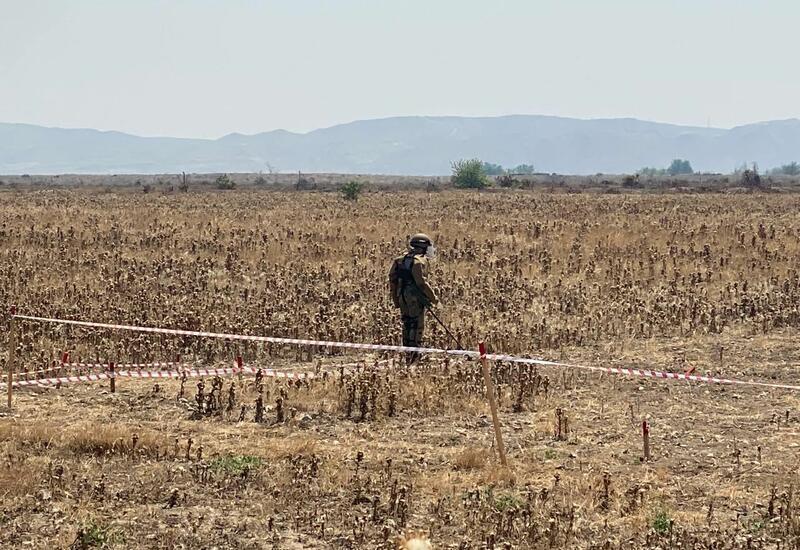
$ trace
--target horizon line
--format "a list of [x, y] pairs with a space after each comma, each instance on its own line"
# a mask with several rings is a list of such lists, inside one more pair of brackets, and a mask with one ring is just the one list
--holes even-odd
[[77, 131], [89, 131], [112, 134], [117, 134], [146, 139], [169, 139], [207, 141], [212, 142], [233, 136], [252, 137], [272, 133], [286, 133], [300, 136], [344, 126], [360, 123], [402, 119], [468, 119], [479, 120], [512, 118], [521, 117], [542, 118], [590, 122], [595, 121], [632, 121], [691, 129], [728, 131], [743, 127], [782, 122], [800, 121], [799, 117], [791, 117], [750, 122], [729, 127], [703, 126], [684, 124], [639, 118], [630, 116], [608, 117], [593, 117], [589, 118], [557, 115], [533, 114], [518, 113], [514, 114], [485, 116], [479, 115], [401, 115], [351, 120], [302, 132], [287, 130], [283, 127], [249, 134], [233, 131], [214, 138], [210, 137], [196, 137], [161, 135], [145, 135], [114, 129], [104, 129], [88, 127], [76, 127], [54, 126], [24, 122], [8, 122], [0, 121], [0, 125], [10, 125], [34, 127], [52, 130]]

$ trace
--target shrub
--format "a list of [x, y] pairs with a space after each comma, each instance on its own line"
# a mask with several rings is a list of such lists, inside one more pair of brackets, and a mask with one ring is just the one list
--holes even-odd
[[530, 164], [520, 164], [509, 171], [513, 174], [520, 175], [534, 175], [535, 171], [534, 165]]
[[261, 458], [255, 456], [243, 455], [236, 455], [232, 456], [225, 456], [217, 458], [210, 465], [211, 469], [218, 472], [223, 472], [232, 475], [239, 476], [247, 472], [258, 469], [262, 466], [263, 462]]
[[761, 187], [762, 184], [760, 176], [758, 173], [757, 169], [745, 169], [743, 173], [742, 171], [740, 183], [746, 187], [756, 188]]
[[117, 532], [107, 525], [98, 524], [92, 521], [85, 527], [80, 529], [75, 540], [70, 548], [80, 549], [99, 548], [108, 548], [125, 542], [125, 538], [121, 533]]
[[363, 183], [353, 180], [351, 180], [343, 185], [341, 189], [342, 194], [345, 200], [352, 201], [357, 201], [359, 197], [363, 190]]
[[652, 519], [651, 526], [654, 531], [660, 535], [664, 535], [669, 532], [671, 527], [672, 521], [668, 514], [665, 510], [661, 509], [656, 514]]
[[623, 179], [622, 186], [625, 188], [640, 188], [641, 184], [639, 180], [639, 174], [635, 175], [626, 175]]
[[500, 175], [506, 173], [502, 165], [485, 162], [483, 162], [482, 165], [484, 172], [488, 175], [494, 175], [492, 176]]
[[266, 185], [267, 181], [263, 174], [259, 174], [255, 180], [254, 184], [261, 186]]
[[462, 159], [452, 163], [452, 172], [451, 181], [455, 187], [463, 189], [482, 189], [488, 186], [489, 182], [482, 162], [478, 159]]
[[661, 176], [665, 174], [667, 170], [653, 167], [642, 167], [637, 173], [648, 177]]
[[215, 181], [215, 185], [217, 189], [224, 190], [231, 190], [236, 188], [236, 184], [226, 173], [217, 177]]
[[513, 187], [517, 182], [517, 181], [512, 174], [504, 174], [496, 178], [496, 182], [502, 187], [507, 188]]
[[313, 177], [307, 177], [298, 172], [298, 178], [295, 184], [295, 190], [307, 190], [316, 189], [317, 185]]
[[690, 174], [694, 173], [692, 166], [688, 160], [678, 159], [674, 159], [670, 165], [667, 169], [667, 173], [672, 176], [677, 175]]

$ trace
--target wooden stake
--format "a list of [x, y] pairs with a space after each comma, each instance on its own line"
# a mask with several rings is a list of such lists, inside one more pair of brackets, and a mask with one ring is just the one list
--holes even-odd
[[110, 389], [111, 393], [115, 393], [116, 388], [115, 379], [116, 381], [115, 372], [115, 365], [112, 361], [110, 364], [109, 362], [110, 382]]
[[494, 386], [491, 377], [486, 356], [485, 344], [481, 341], [479, 348], [483, 374], [488, 398], [490, 406], [494, 428], [499, 457], [502, 465], [507, 466], [506, 456], [502, 438], [500, 424], [495, 397]]
[[643, 419], [642, 424], [643, 447], [644, 457], [644, 461], [650, 461], [650, 446], [649, 441], [650, 427], [648, 421]]
[[10, 412], [12, 405], [13, 383], [13, 374], [15, 367], [15, 361], [17, 342], [17, 323], [15, 318], [12, 316], [16, 314], [15, 308], [12, 308], [12, 315], [10, 323], [9, 348], [7, 366], [7, 405]]

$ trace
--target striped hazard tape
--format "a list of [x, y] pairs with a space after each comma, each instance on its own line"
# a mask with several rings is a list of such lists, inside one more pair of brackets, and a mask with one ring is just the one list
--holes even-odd
[[[92, 382], [114, 378], [157, 379], [173, 379], [187, 377], [227, 376], [241, 374], [255, 374], [260, 370], [262, 375], [266, 377], [289, 379], [308, 380], [318, 377], [314, 373], [306, 372], [298, 372], [278, 371], [271, 369], [262, 369], [247, 366], [241, 367], [205, 368], [197, 368], [180, 370], [158, 371], [126, 370], [83, 375], [66, 376], [29, 380], [20, 380], [12, 382], [12, 387], [51, 386], [69, 383]], [[8, 387], [6, 383], [0, 383], [0, 388]]]
[[[13, 386], [49, 385], [61, 383], [78, 382], [89, 382], [117, 377], [146, 378], [180, 378], [185, 371], [189, 377], [196, 376], [209, 376], [231, 374], [238, 372], [255, 374], [258, 368], [254, 367], [237, 366], [232, 369], [236, 372], [228, 372], [229, 369], [213, 369], [193, 367], [186, 367], [186, 363], [176, 362], [154, 362], [152, 363], [64, 363], [59, 366], [33, 371], [24, 371], [12, 374], [16, 378], [22, 377], [26, 379], [14, 381]], [[364, 367], [371, 365], [377, 366], [388, 364], [388, 359], [370, 362], [366, 361], [325, 365], [325, 372], [332, 372], [339, 369], [343, 369], [349, 374], [353, 368]], [[299, 373], [261, 368], [263, 376], [282, 378], [297, 378], [312, 379], [316, 377], [315, 373], [307, 372]], [[76, 369], [80, 370], [102, 368], [109, 373], [91, 374], [61, 374], [51, 377], [30, 379], [31, 376], [57, 371]], [[147, 368], [168, 368], [170, 367], [180, 367], [176, 370], [142, 371]], [[0, 387], [7, 387], [6, 382], [0, 382]], [[112, 364], [115, 368], [113, 374], [109, 371]]]
[[489, 355], [485, 357], [498, 361], [546, 366], [572, 368], [619, 375], [648, 378], [672, 380], [680, 380], [716, 384], [740, 385], [757, 386], [800, 391], [800, 386], [756, 381], [751, 381], [683, 373], [619, 367], [606, 367], [582, 365], [499, 355]]
[[[56, 366], [30, 371], [23, 371], [12, 374], [15, 377], [27, 377], [54, 372], [60, 372], [94, 370], [108, 370], [112, 363], [60, 363]], [[115, 368], [121, 369], [172, 368], [179, 368], [184, 364], [177, 362], [156, 362], [152, 363], [114, 363]]]
[[[164, 367], [168, 368], [175, 367], [179, 367], [183, 364], [179, 362], [155, 362], [151, 363], [116, 363], [114, 364], [116, 368], [129, 368], [133, 369], [146, 368], [160, 368]], [[62, 363], [63, 367], [67, 368], [86, 369], [109, 369], [110, 363], [79, 363]]]
[[482, 356], [478, 351], [444, 349], [440, 348], [418, 348], [404, 346], [330, 341], [223, 333], [114, 324], [20, 315], [13, 315], [12, 318], [29, 321], [116, 330], [234, 340], [310, 346], [392, 352], [416, 352], [422, 354], [443, 354], [455, 356], [478, 358], [482, 357], [494, 361], [597, 371], [620, 375], [669, 380], [679, 380], [715, 384], [751, 386], [800, 391], [800, 386], [794, 385], [706, 376], [687, 373], [675, 373], [645, 369], [591, 366], [557, 362], [500, 354], [486, 354]]
[[300, 345], [349, 349], [360, 349], [376, 351], [399, 352], [417, 352], [429, 354], [446, 354], [479, 357], [478, 351], [451, 350], [436, 348], [420, 348], [392, 345], [356, 343], [277, 337], [234, 334], [149, 327], [70, 320], [18, 315], [12, 315], [16, 319], [31, 321], [116, 330], [198, 337], [295, 345]]

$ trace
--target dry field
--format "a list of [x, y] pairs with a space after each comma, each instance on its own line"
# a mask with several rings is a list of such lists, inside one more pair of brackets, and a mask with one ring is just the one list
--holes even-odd
[[[112, 395], [107, 381], [16, 391], [13, 410], [0, 416], [0, 548], [395, 548], [394, 537], [408, 529], [426, 529], [434, 548], [797, 548], [800, 544], [800, 510], [796, 509], [800, 444], [800, 395], [791, 391], [747, 386], [717, 386], [617, 377], [561, 368], [493, 365], [510, 467], [498, 467], [479, 365], [433, 358], [412, 371], [399, 366], [396, 357], [24, 323], [17, 352], [21, 379], [40, 377], [66, 351], [80, 360], [128, 362], [164, 361], [179, 355], [186, 364], [229, 366], [238, 353], [248, 365], [319, 374], [304, 382], [244, 377], [163, 381], [119, 379]], [[65, 189], [0, 191], [0, 306], [18, 305], [21, 313], [175, 328], [390, 344], [399, 341], [399, 322], [386, 293], [389, 262], [403, 250], [406, 235], [423, 229], [434, 237], [440, 255], [430, 274], [443, 299], [439, 314], [471, 346], [484, 339], [491, 350], [601, 366], [636, 366], [796, 384], [800, 368], [800, 196], [775, 194], [605, 195], [540, 193], [374, 192], [351, 205], [332, 193], [275, 192], [259, 190], [173, 194]], [[641, 420], [651, 422], [652, 461], [642, 461]], [[445, 335], [429, 321], [428, 343], [447, 347]], [[8, 320], [4, 318], [0, 340], [4, 362], [8, 346]]]

